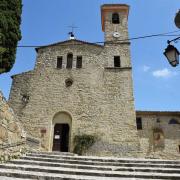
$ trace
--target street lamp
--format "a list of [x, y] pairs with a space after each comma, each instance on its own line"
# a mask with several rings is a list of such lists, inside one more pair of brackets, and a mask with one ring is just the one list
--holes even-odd
[[179, 10], [176, 14], [174, 21], [176, 26], [178, 27], [176, 28], [180, 28], [180, 8]]
[[[169, 62], [173, 67], [176, 67], [179, 63], [179, 56], [180, 54], [177, 48], [176, 48], [172, 45], [169, 43], [174, 42], [175, 42], [179, 40], [180, 40], [180, 37], [178, 37], [170, 41], [169, 40], [167, 41], [168, 45], [164, 52], [164, 54]], [[176, 14], [175, 18], [174, 19], [175, 25], [178, 26], [176, 27], [180, 29], [180, 8], [179, 10]]]
[[169, 44], [166, 49], [165, 48], [164, 54], [169, 62], [173, 67], [176, 67], [179, 63], [179, 56], [180, 54], [178, 50], [174, 46]]

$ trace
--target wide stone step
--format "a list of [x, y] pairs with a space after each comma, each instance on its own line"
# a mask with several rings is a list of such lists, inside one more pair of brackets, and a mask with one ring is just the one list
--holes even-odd
[[30, 152], [26, 154], [33, 154], [37, 156], [40, 154], [47, 155], [59, 155], [62, 156], [60, 155], [65, 156], [73, 156], [77, 155], [77, 154], [69, 152], [62, 152], [56, 151], [50, 152], [46, 152], [40, 151], [42, 152]]
[[123, 158], [110, 158], [104, 157], [80, 156], [75, 155], [75, 156], [66, 156], [62, 154], [62, 155], [47, 154], [43, 154], [39, 153], [40, 154], [34, 153], [27, 153], [27, 156], [30, 157], [39, 157], [46, 158], [57, 159], [74, 160], [92, 161], [99, 162], [112, 162], [129, 163], [144, 163], [165, 164], [179, 164], [180, 166], [180, 160], [168, 160], [150, 159], [135, 159], [131, 158], [127, 159]]
[[123, 162], [115, 161], [111, 162], [105, 161], [106, 162], [100, 161], [96, 161], [89, 159], [84, 160], [83, 158], [73, 159], [55, 158], [57, 159], [53, 158], [38, 157], [32, 156], [24, 156], [19, 159], [24, 160], [31, 160], [43, 162], [57, 163], [72, 164], [77, 164], [82, 165], [80, 164], [87, 165], [92, 165], [109, 166], [122, 166], [131, 167], [135, 165], [135, 166], [140, 167], [148, 166], [153, 167], [162, 167], [166, 166], [170, 168], [172, 167], [179, 168], [180, 165], [179, 164], [175, 162], [173, 163], [171, 162], [170, 164], [164, 163], [161, 164], [161, 161], [154, 163], [151, 160], [150, 162], [146, 161], [146, 163], [139, 161], [141, 162], [137, 163], [133, 161], [121, 161]]
[[89, 170], [89, 173], [84, 175], [84, 173], [79, 174], [78, 171], [74, 170], [64, 171], [60, 170], [55, 173], [38, 171], [36, 171], [34, 170], [38, 168], [37, 167], [31, 168], [30, 167], [25, 169], [20, 168], [16, 169], [2, 169], [1, 167], [0, 172], [1, 176], [24, 178], [24, 179], [28, 178], [33, 179], [39, 179], [43, 180], [44, 179], [48, 180], [54, 179], [52, 180], [65, 179], [88, 179], [95, 180], [93, 179], [100, 180], [109, 180], [115, 180], [123, 178], [128, 178], [128, 179], [132, 178], [149, 179], [176, 179], [176, 180], [180, 179], [180, 174], [170, 174], [166, 173], [164, 174], [160, 173], [132, 172], [107, 172], [101, 172], [93, 171]]
[[114, 163], [103, 162], [99, 162], [88, 160], [72, 160], [57, 158], [58, 159], [51, 158], [47, 158], [28, 156], [22, 156], [24, 157], [20, 157], [20, 159], [28, 160], [32, 160], [45, 162], [49, 162], [64, 163], [77, 164], [92, 165], [100, 164], [101, 165], [112, 165], [116, 166], [114, 165], [118, 166], [118, 163], [112, 162]]
[[116, 167], [114, 166], [108, 166], [94, 165], [90, 165], [78, 164], [62, 163], [45, 162], [38, 161], [28, 160], [13, 160], [8, 162], [9, 164], [24, 165], [33, 165], [31, 166], [36, 165], [40, 166], [55, 167], [62, 167], [66, 168], [83, 169], [90, 169], [101, 170], [105, 171], [107, 170], [109, 171], [114, 169]]
[[[110, 180], [109, 178], [102, 177], [80, 176], [74, 175], [58, 174], [44, 173], [40, 172], [24, 171], [19, 170], [5, 169], [0, 169], [0, 174], [6, 177], [6, 179], [4, 180], [12, 180], [16, 179], [30, 180], [34, 179], [43, 180]], [[111, 180], [117, 180], [122, 179], [120, 178], [111, 178]], [[126, 178], [128, 179], [123, 178], [125, 180], [131, 180], [131, 178]], [[132, 179], [134, 180], [134, 178]], [[15, 178], [16, 177], [18, 178]], [[11, 179], [8, 179], [9, 178]], [[29, 179], [30, 178], [32, 179]]]
[[23, 156], [19, 159], [13, 160], [8, 162], [4, 164], [0, 164], [0, 180], [12, 180], [12, 179], [16, 180], [16, 178], [33, 180], [31, 179], [46, 180], [57, 180], [61, 179], [76, 180], [116, 180], [120, 179], [129, 180], [134, 179], [132, 180], [154, 179], [161, 180], [163, 179], [180, 180], [180, 161], [151, 159], [144, 159], [122, 158], [105, 157], [79, 156], [72, 153], [52, 152], [54, 153], [46, 152], [31, 152]]
[[[4, 176], [0, 176], [0, 180], [24, 180], [24, 178], [20, 178], [10, 177]], [[33, 179], [25, 179], [28, 180], [35, 180]]]
[[115, 167], [113, 164], [109, 165], [103, 163], [103, 166], [102, 163], [94, 165], [79, 164], [64, 163], [57, 163], [45, 161], [43, 163], [42, 161], [28, 160], [19, 159], [19, 160], [8, 161], [10, 162], [8, 163], [15, 164], [19, 165], [18, 164], [23, 165], [27, 164], [28, 165], [37, 165], [41, 166], [58, 167], [70, 168], [81, 169], [88, 169], [105, 170], [112, 170], [117, 169], [122, 167], [135, 168], [139, 167], [142, 168], [167, 168], [171, 169], [171, 168], [175, 169], [179, 169], [180, 171], [180, 166], [171, 164], [170, 165], [164, 164], [134, 164], [124, 163], [118, 165], [118, 167], [116, 163]]
[[66, 168], [60, 167], [49, 167], [34, 165], [22, 165], [6, 164], [2, 164], [4, 165], [0, 165], [0, 168], [5, 169], [10, 169], [14, 170], [15, 169], [25, 171], [41, 172], [46, 173], [64, 174], [79, 175], [89, 176], [108, 177], [121, 177], [121, 173], [125, 173], [126, 171], [127, 175], [130, 175], [132, 173], [141, 173], [150, 173], [147, 175], [151, 176], [151, 174], [160, 174], [160, 172], [162, 176], [165, 174], [171, 174], [172, 176], [175, 174], [179, 174], [179, 179], [180, 177], [180, 170], [171, 168], [134, 168], [136, 167], [132, 168], [123, 167], [112, 170], [108, 171], [110, 170], [103, 171], [101, 170], [83, 169]]

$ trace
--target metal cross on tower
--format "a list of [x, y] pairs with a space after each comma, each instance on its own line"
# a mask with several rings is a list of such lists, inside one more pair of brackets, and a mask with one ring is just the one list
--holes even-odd
[[70, 39], [75, 39], [74, 33], [74, 29], [77, 28], [79, 27], [77, 27], [72, 24], [71, 26], [68, 26], [68, 28], [71, 28], [71, 32], [67, 33], [70, 35]]

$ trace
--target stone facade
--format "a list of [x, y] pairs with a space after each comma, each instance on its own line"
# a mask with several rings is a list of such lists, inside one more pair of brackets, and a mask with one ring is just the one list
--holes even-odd
[[11, 109], [3, 96], [3, 95], [0, 91], [0, 161], [4, 161], [16, 156], [20, 155], [23, 151], [25, 147], [25, 138], [23, 135], [23, 130], [22, 125], [18, 122], [17, 118], [14, 113], [12, 109]]
[[[38, 49], [37, 63], [34, 71], [29, 72], [13, 76], [13, 85], [11, 91], [9, 102], [23, 123], [27, 131], [33, 136], [42, 137], [42, 147], [46, 150], [52, 150], [53, 122], [54, 116], [58, 113], [67, 113], [71, 118], [71, 124], [69, 124], [71, 128], [70, 151], [73, 151], [73, 137], [78, 134], [93, 134], [101, 139], [100, 141], [95, 144], [95, 148], [92, 147], [92, 151], [98, 151], [91, 154], [102, 155], [109, 154], [124, 153], [136, 154], [138, 149], [137, 131], [135, 124], [135, 119], [134, 102], [132, 88], [131, 68], [128, 62], [129, 58], [124, 58], [121, 68], [114, 68], [108, 65], [110, 55], [113, 62], [112, 52], [108, 53], [108, 47], [98, 46], [87, 44], [76, 40], [72, 40], [67, 42], [61, 43], [56, 45]], [[80, 69], [75, 68], [75, 63], [72, 69], [66, 69], [66, 61], [64, 61], [63, 69], [56, 69], [56, 62], [57, 56], [62, 56], [65, 60], [69, 52], [73, 53], [73, 63], [78, 55], [83, 56], [83, 67]], [[122, 48], [117, 48], [116, 52], [120, 55], [127, 51], [127, 45], [118, 45]], [[73, 83], [71, 87], [66, 87], [65, 80], [72, 79]], [[23, 102], [23, 97], [28, 97], [27, 102]], [[41, 135], [41, 129], [45, 129], [45, 134]], [[82, 45], [73, 45], [78, 43]]]
[[[97, 141], [86, 154], [117, 156], [138, 156], [139, 150], [139, 143], [135, 121], [135, 114], [133, 93], [132, 80], [132, 74], [129, 47], [129, 42], [114, 44], [106, 44], [103, 46], [77, 40], [70, 40], [42, 47], [37, 49], [37, 57], [35, 67], [33, 71], [28, 72], [13, 76], [13, 83], [9, 102], [23, 123], [26, 130], [33, 136], [41, 138], [41, 147], [45, 150], [52, 151], [53, 136], [54, 124], [64, 122], [64, 118], [59, 118], [57, 122], [57, 117], [68, 117], [66, 123], [70, 126], [69, 151], [73, 152], [73, 140], [76, 135], [87, 134], [97, 136]], [[73, 59], [72, 68], [67, 69], [67, 57], [69, 53], [73, 54]], [[114, 56], [119, 56], [121, 60], [121, 67], [114, 67]], [[76, 68], [76, 62], [77, 56], [82, 56], [82, 68]], [[127, 27], [121, 23], [116, 25], [119, 30], [127, 32]], [[57, 68], [57, 57], [63, 58], [62, 68]], [[122, 11], [123, 22], [127, 21], [127, 14]], [[67, 87], [65, 81], [72, 80], [72, 86]], [[108, 23], [107, 32], [111, 30]], [[121, 11], [121, 5], [116, 7]], [[105, 17], [111, 14], [105, 13]], [[107, 20], [105, 19], [105, 25]]]
[[[99, 45], [78, 40], [69, 40], [41, 47], [36, 49], [37, 53], [36, 64], [34, 70], [13, 76], [13, 82], [11, 90], [9, 102], [28, 133], [32, 136], [40, 139], [41, 143], [41, 150], [52, 151], [56, 138], [62, 138], [55, 134], [55, 128], [57, 124], [68, 124], [69, 129], [68, 136], [68, 151], [73, 152], [74, 146], [73, 140], [76, 135], [93, 135], [96, 139], [96, 143], [85, 153], [88, 155], [108, 156], [131, 157], [163, 157], [163, 153], [167, 155], [166, 157], [172, 158], [168, 154], [168, 146], [172, 145], [177, 150], [173, 150], [172, 154], [178, 155], [177, 147], [179, 142], [178, 135], [174, 132], [176, 139], [166, 137], [164, 134], [171, 134], [172, 128], [168, 131], [169, 127], [165, 119], [170, 119], [169, 115], [163, 115], [162, 118], [164, 123], [163, 128], [156, 127], [156, 115], [137, 112], [137, 116], [142, 116], [143, 130], [137, 130], [136, 123], [136, 113], [134, 107], [133, 87], [131, 62], [129, 49], [130, 43], [125, 41], [121, 42], [120, 40], [128, 38], [127, 22], [129, 7], [126, 5], [104, 5], [101, 7], [102, 13], [102, 28], [105, 33], [105, 45]], [[82, 67], [77, 68], [77, 57], [82, 56]], [[68, 65], [69, 55], [72, 61], [72, 67]], [[112, 17], [115, 12], [115, 22], [113, 22]], [[60, 67], [56, 66], [59, 58]], [[161, 155], [153, 152], [163, 152]], [[154, 142], [152, 136], [155, 138]], [[173, 114], [173, 117], [177, 115]]]

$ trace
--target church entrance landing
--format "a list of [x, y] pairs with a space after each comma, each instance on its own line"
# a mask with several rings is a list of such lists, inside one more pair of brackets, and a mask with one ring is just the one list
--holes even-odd
[[67, 124], [55, 124], [54, 129], [53, 144], [53, 151], [55, 151], [68, 152], [69, 136], [69, 125]]

